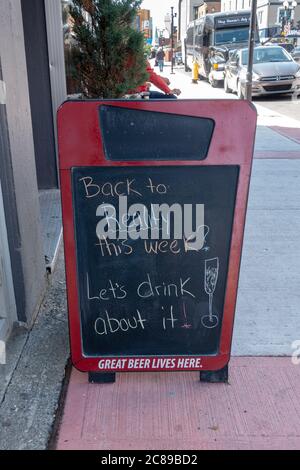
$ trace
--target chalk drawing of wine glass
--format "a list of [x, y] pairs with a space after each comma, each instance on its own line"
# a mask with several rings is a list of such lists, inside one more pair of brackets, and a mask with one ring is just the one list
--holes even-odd
[[213, 298], [215, 290], [217, 284], [219, 269], [219, 258], [214, 258], [205, 260], [205, 267], [204, 288], [209, 297], [209, 314], [202, 317], [201, 321], [203, 326], [206, 328], [214, 328], [218, 325], [219, 321], [218, 316], [213, 314]]

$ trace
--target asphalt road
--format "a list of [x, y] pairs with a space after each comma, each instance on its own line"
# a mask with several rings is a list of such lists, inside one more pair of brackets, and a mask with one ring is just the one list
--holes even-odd
[[254, 102], [263, 106], [273, 111], [275, 111], [288, 117], [293, 118], [300, 121], [300, 99], [294, 99], [288, 95], [271, 95], [267, 96], [254, 98]]

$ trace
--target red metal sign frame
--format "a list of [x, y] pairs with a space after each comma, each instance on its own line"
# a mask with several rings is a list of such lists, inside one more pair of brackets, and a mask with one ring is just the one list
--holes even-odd
[[[223, 316], [219, 352], [217, 356], [167, 356], [176, 360], [171, 369], [155, 360], [161, 356], [149, 357], [151, 366], [146, 371], [181, 370], [219, 370], [229, 363], [236, 301], [243, 237], [256, 127], [256, 111], [253, 105], [247, 101], [229, 100], [174, 100], [150, 101], [104, 100], [102, 101], [67, 101], [58, 110], [58, 134], [64, 239], [66, 273], [71, 351], [73, 365], [78, 369], [85, 372], [100, 371], [110, 372], [139, 371], [145, 370], [143, 365], [136, 361], [135, 366], [130, 360], [145, 358], [144, 356], [125, 358], [122, 364], [115, 361], [117, 357], [84, 357], [81, 342], [79, 294], [77, 278], [74, 213], [71, 184], [71, 167], [90, 166], [112, 166], [181, 166], [239, 165], [240, 169], [236, 198]], [[126, 108], [213, 119], [215, 127], [207, 158], [200, 161], [133, 161], [123, 162], [109, 161], [105, 159], [99, 119], [99, 108], [102, 104]], [[187, 360], [184, 367], [180, 359], [197, 359], [197, 366], [193, 365], [193, 361]], [[100, 359], [108, 360], [103, 366], [99, 367]]]

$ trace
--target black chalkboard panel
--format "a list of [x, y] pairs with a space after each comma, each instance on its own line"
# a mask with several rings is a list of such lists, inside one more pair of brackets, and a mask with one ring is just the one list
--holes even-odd
[[101, 131], [106, 159], [115, 161], [170, 160], [170, 149], [174, 149], [172, 153], [172, 160], [204, 160], [207, 156], [215, 124], [213, 120], [208, 118], [179, 115], [167, 113], [124, 108], [115, 106], [101, 105], [99, 114]]
[[[72, 179], [77, 259], [77, 277], [80, 301], [82, 343], [84, 355], [88, 357], [103, 356], [172, 355], [212, 355], [218, 353], [223, 312], [233, 218], [239, 170], [238, 166], [171, 166], [163, 167], [82, 167], [72, 168]], [[110, 238], [106, 238], [108, 229]]]

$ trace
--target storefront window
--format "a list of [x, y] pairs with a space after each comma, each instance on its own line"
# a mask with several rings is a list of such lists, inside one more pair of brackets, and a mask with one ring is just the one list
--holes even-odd
[[277, 23], [281, 25], [283, 22], [286, 23], [290, 22], [291, 20], [291, 16], [292, 10], [290, 9], [279, 8], [278, 11], [278, 19]]

